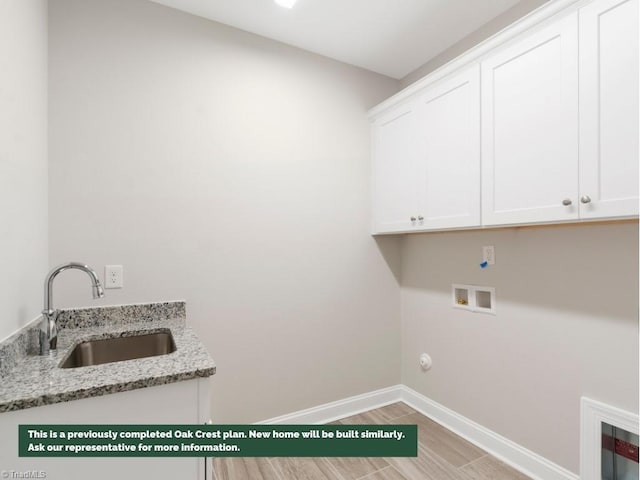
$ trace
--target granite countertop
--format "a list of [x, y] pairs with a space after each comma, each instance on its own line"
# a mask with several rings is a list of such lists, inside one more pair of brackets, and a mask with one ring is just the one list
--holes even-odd
[[[37, 324], [30, 325], [0, 344], [0, 412], [4, 412], [102, 395], [214, 375], [215, 364], [195, 332], [186, 325], [185, 306], [184, 302], [161, 303], [66, 310], [61, 311], [58, 321], [59, 331], [57, 352], [44, 356], [37, 355]], [[164, 331], [168, 329], [173, 335], [177, 351], [169, 354], [77, 368], [58, 368], [74, 346], [82, 341]]]

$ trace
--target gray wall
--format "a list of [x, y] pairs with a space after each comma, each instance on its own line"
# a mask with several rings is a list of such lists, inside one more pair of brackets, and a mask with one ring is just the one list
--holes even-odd
[[550, 0], [522, 0], [514, 6], [476, 30], [423, 65], [400, 80], [401, 88], [405, 88], [471, 48], [492, 36], [511, 24], [549, 1]]
[[47, 268], [47, 37], [47, 0], [1, 0], [0, 5], [0, 58], [3, 62], [0, 77], [0, 263], [2, 270], [0, 277], [0, 341], [39, 315], [42, 305], [42, 285]]
[[397, 81], [142, 0], [57, 0], [50, 5], [50, 238], [52, 264], [69, 260], [85, 261], [102, 271], [104, 264], [123, 264], [125, 289], [107, 291], [104, 301], [91, 301], [89, 286], [82, 272], [67, 272], [56, 281], [56, 306], [72, 306], [186, 299], [188, 322], [200, 333], [219, 368], [214, 378], [213, 411], [217, 422], [252, 422], [399, 383], [400, 377], [399, 288], [370, 232], [368, 108], [397, 91]]
[[[500, 229], [482, 231], [411, 235], [404, 238], [402, 254], [402, 382], [432, 399], [490, 429], [577, 473], [579, 469], [579, 429], [580, 399], [583, 395], [632, 412], [638, 412], [638, 223]], [[497, 311], [495, 316], [451, 308], [451, 283], [496, 287]], [[496, 266], [480, 269], [481, 247], [494, 244], [496, 251]], [[419, 368], [418, 357], [424, 351], [433, 357], [433, 369], [425, 374]]]

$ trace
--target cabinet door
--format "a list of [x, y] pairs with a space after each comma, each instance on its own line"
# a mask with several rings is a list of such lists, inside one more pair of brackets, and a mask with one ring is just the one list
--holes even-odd
[[375, 120], [372, 128], [374, 168], [373, 177], [373, 233], [387, 233], [413, 230], [418, 222], [410, 220], [417, 217], [417, 190], [416, 167], [419, 154], [416, 147], [415, 123], [416, 115], [414, 101], [399, 106]]
[[580, 193], [581, 197], [580, 214], [582, 218], [629, 216], [638, 214], [638, 130], [638, 60], [639, 56], [638, 39], [638, 0], [598, 0], [580, 9], [580, 120], [581, 124], [580, 147]]
[[0, 470], [20, 472], [38, 470], [46, 472], [46, 477], [52, 479], [79, 480], [148, 479], [161, 480], [198, 480], [204, 478], [204, 463], [201, 458], [185, 457], [132, 457], [128, 458], [100, 457], [57, 458], [51, 457], [18, 457], [18, 425], [23, 424], [188, 424], [201, 423], [200, 401], [200, 391], [210, 379], [195, 379], [185, 381], [26, 409], [0, 413]]
[[480, 225], [480, 78], [479, 64], [473, 66], [430, 88], [419, 100], [418, 132], [422, 157], [418, 166], [419, 182], [419, 217], [424, 217], [422, 229], [437, 229], [475, 226]]
[[559, 221], [578, 219], [578, 83], [577, 12], [524, 36], [495, 53], [482, 63], [482, 103], [483, 107], [482, 160], [482, 206], [483, 224], [489, 225]]

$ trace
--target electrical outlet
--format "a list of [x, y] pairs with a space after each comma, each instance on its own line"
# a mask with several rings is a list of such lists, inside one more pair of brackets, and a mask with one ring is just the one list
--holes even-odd
[[488, 265], [494, 265], [495, 263], [495, 251], [494, 246], [485, 246], [482, 248], [483, 258], [483, 262], [487, 262]]
[[112, 289], [123, 288], [123, 269], [122, 265], [105, 265], [105, 289]]

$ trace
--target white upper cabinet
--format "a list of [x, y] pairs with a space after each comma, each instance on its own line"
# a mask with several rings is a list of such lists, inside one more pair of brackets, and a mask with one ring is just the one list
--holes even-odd
[[557, 0], [538, 10], [521, 21], [449, 63], [371, 111], [373, 122], [374, 233], [416, 232], [443, 229], [519, 225], [637, 217], [639, 212], [639, 58], [639, 0]]
[[420, 153], [417, 147], [417, 137], [415, 133], [416, 113], [416, 101], [397, 106], [377, 119], [372, 127], [373, 145], [373, 229], [375, 233], [409, 231], [417, 224], [418, 208], [417, 194], [418, 182], [416, 171]]
[[482, 167], [482, 207], [483, 224], [491, 225], [548, 222], [577, 219], [579, 210], [578, 163], [578, 14], [573, 13], [534, 32], [523, 36], [482, 61], [482, 106], [483, 110]]
[[438, 229], [480, 226], [480, 75], [479, 68], [477, 64], [429, 88], [419, 99], [417, 124], [421, 155], [419, 166], [419, 195], [418, 210], [419, 216], [423, 218], [421, 229]]
[[638, 130], [638, 62], [640, 53], [638, 46], [638, 0], [598, 0], [580, 9], [580, 163], [580, 218], [599, 218], [638, 215]]
[[428, 88], [418, 97], [389, 111], [377, 118], [373, 125], [374, 191], [374, 233], [385, 233], [421, 231], [436, 229], [480, 226], [480, 120], [479, 67], [475, 65]]

